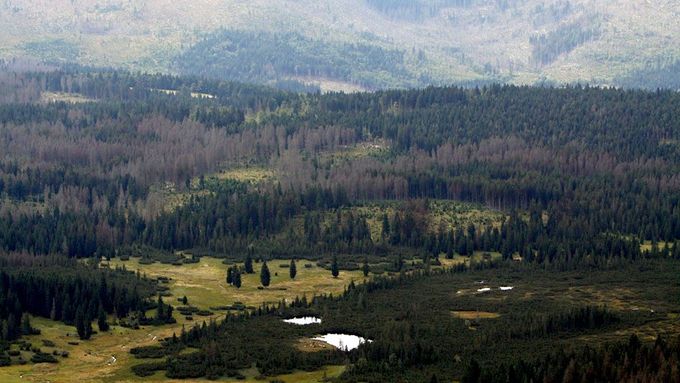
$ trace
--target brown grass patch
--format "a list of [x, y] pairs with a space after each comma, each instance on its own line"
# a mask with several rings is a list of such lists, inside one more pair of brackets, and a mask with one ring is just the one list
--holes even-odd
[[335, 347], [325, 342], [318, 340], [308, 338], [304, 338], [299, 340], [296, 344], [297, 349], [303, 352], [316, 352], [326, 350], [335, 350]]
[[479, 311], [451, 311], [452, 315], [457, 318], [462, 319], [474, 320], [477, 319], [495, 319], [500, 317], [500, 314], [496, 313]]

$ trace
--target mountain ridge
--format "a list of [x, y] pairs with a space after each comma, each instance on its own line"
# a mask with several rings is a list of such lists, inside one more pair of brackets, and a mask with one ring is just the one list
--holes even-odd
[[[585, 0], [441, 0], [432, 2], [393, 0], [342, 0], [338, 1], [284, 0], [265, 1], [211, 0], [198, 3], [187, 1], [148, 0], [142, 3], [129, 0], [112, 0], [101, 2], [86, 0], [25, 1], [5, 0], [0, 6], [0, 20], [6, 27], [1, 30], [0, 57], [32, 57], [51, 62], [72, 62], [94, 66], [110, 66], [143, 71], [206, 76], [211, 66], [231, 65], [231, 76], [209, 75], [214, 77], [276, 85], [280, 82], [327, 83], [343, 84], [348, 89], [377, 89], [492, 81], [521, 84], [552, 83], [589, 83], [595, 85], [628, 85], [630, 76], [662, 66], [673, 67], [680, 58], [680, 40], [672, 38], [680, 34], [680, 2], [671, 0], [639, 4], [623, 1]], [[306, 61], [313, 57], [337, 60], [336, 74], [304, 75], [304, 82], [294, 70], [274, 71], [254, 79], [234, 68], [219, 49], [225, 31], [242, 34], [240, 60], [260, 73], [290, 57]], [[403, 67], [386, 70], [379, 65], [382, 59], [370, 59], [362, 64], [353, 48], [362, 46], [373, 52], [399, 52], [403, 57]], [[270, 49], [255, 55], [249, 47], [258, 47], [281, 36], [297, 36], [298, 46], [285, 50]], [[216, 56], [206, 56], [198, 48], [214, 41], [215, 47], [205, 48]], [[676, 76], [671, 70], [663, 76]], [[355, 73], [363, 65], [361, 76]]]

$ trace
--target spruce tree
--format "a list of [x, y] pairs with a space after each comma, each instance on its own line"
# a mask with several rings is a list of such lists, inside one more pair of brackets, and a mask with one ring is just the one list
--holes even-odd
[[337, 257], [334, 254], [331, 266], [331, 272], [334, 278], [337, 278], [339, 275], [339, 269]]
[[368, 258], [366, 257], [365, 256], [362, 271], [363, 271], [363, 275], [366, 277], [369, 275], [370, 269], [368, 262]]
[[293, 258], [290, 263], [289, 270], [289, 274], [291, 279], [295, 279], [297, 273], [295, 260]]
[[82, 307], [78, 307], [75, 317], [75, 324], [77, 332], [81, 340], [89, 339], [89, 334], [91, 334], [91, 331], [88, 332], [86, 324], [86, 320], [84, 311]]
[[253, 261], [252, 257], [250, 253], [251, 250], [249, 250], [249, 252], [247, 256], [244, 264], [245, 272], [248, 274], [252, 274], [254, 273], [253, 266]]
[[173, 307], [170, 305], [166, 305], [165, 315], [165, 319], [164, 322], [167, 323], [175, 323], [175, 321], [173, 317]]
[[155, 319], [159, 321], [164, 321], [165, 317], [166, 318], [164, 310], [165, 308], [165, 304], [164, 304], [161, 296], [159, 294], [157, 302], [156, 315]]
[[233, 284], [236, 288], [240, 288], [242, 284], [241, 276], [241, 272], [239, 270], [235, 270], [233, 278]]
[[266, 261], [265, 261], [262, 266], [260, 274], [260, 278], [262, 286], [266, 287], [269, 286], [271, 277], [269, 269], [267, 265]]

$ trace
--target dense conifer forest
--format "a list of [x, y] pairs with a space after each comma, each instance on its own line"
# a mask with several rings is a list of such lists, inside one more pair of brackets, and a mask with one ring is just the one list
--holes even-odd
[[[132, 368], [139, 377], [162, 373], [169, 378], [238, 376], [252, 365], [265, 377], [331, 365], [348, 365], [339, 381], [383, 381], [403, 378], [412, 381], [555, 381], [557, 375], [574, 381], [639, 379], [659, 382], [677, 374], [677, 273], [680, 256], [680, 94], [670, 91], [641, 91], [583, 87], [539, 88], [496, 85], [472, 88], [447, 87], [351, 94], [308, 94], [195, 78], [72, 69], [28, 68], [0, 73], [0, 278], [1, 364], [10, 343], [40, 331], [31, 324], [31, 318], [46, 318], [75, 327], [80, 340], [92, 337], [94, 321], [104, 333], [112, 322], [131, 328], [172, 324], [181, 316], [201, 311], [169, 296], [162, 282], [125, 269], [99, 267], [102, 260], [139, 258], [142, 265], [158, 261], [180, 267], [209, 256], [224, 259], [224, 282], [238, 290], [257, 262], [263, 291], [280, 272], [293, 281], [314, 264], [327, 271], [327, 279], [363, 269], [364, 283], [351, 283], [340, 296], [311, 296], [239, 310], [163, 339], [161, 344], [131, 350], [137, 358], [154, 360]], [[571, 290], [569, 283], [647, 289], [636, 298], [656, 308], [650, 313], [589, 298], [560, 301], [549, 285], [552, 281], [574, 297], [585, 292]], [[358, 333], [373, 340], [348, 353], [335, 350], [300, 352], [296, 339], [324, 331]], [[464, 293], [478, 280], [500, 280], [508, 286], [550, 290], [544, 299], [529, 291], [523, 299], [488, 294], [498, 300], [479, 300], [485, 289]], [[587, 344], [585, 338], [616, 332], [653, 331], [662, 327], [671, 337], [634, 338]], [[312, 328], [281, 327], [279, 319], [305, 314], [322, 317], [324, 323]], [[457, 311], [500, 313], [495, 319], [453, 317]], [[454, 203], [473, 207], [481, 219], [450, 212]], [[643, 275], [627, 284], [625, 275]], [[293, 261], [276, 266], [276, 259]]]

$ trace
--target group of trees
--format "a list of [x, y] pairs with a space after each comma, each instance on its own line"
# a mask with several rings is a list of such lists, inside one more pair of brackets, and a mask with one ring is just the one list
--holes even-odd
[[543, 381], [572, 383], [587, 381], [600, 381], [604, 382], [625, 381], [650, 382], [666, 382], [671, 383], [680, 382], [680, 375], [678, 370], [680, 346], [678, 339], [665, 339], [659, 336], [653, 345], [644, 344], [636, 335], [631, 335], [628, 341], [599, 348], [587, 347], [580, 351], [565, 352], [564, 350], [546, 356], [542, 359], [535, 362], [523, 361], [493, 369], [482, 369], [477, 361], [472, 361], [461, 381], [467, 383], [478, 383]]
[[232, 285], [237, 288], [240, 288], [242, 284], [241, 276], [242, 270], [238, 267], [229, 267], [227, 271], [227, 275], [226, 280], [227, 284]]
[[17, 255], [2, 254], [0, 258], [0, 321], [2, 321], [2, 340], [12, 340], [28, 332], [30, 327], [28, 315], [39, 316], [76, 326], [79, 336], [83, 339], [88, 339], [92, 333], [91, 322], [98, 318], [99, 329], [105, 332], [108, 327], [107, 315], [114, 315], [118, 318], [125, 318], [130, 313], [144, 311], [149, 307], [148, 297], [154, 291], [154, 285], [149, 281], [142, 279], [133, 273], [121, 270], [111, 270], [101, 271], [88, 268], [73, 260], [57, 256], [49, 257], [37, 257], [25, 254]]
[[304, 236], [310, 246], [314, 247], [318, 247], [324, 250], [332, 250], [339, 251], [353, 249], [370, 251], [372, 241], [368, 224], [365, 218], [360, 216], [355, 216], [351, 211], [345, 212], [338, 210], [333, 218], [332, 217], [326, 226], [324, 212], [306, 212], [304, 219]]

